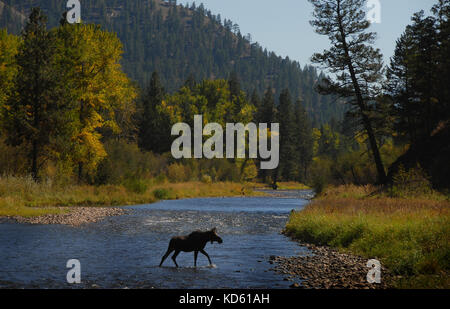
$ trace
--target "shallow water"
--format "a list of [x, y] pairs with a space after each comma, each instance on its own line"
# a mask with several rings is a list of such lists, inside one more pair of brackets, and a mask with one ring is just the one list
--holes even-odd
[[[303, 208], [308, 201], [297, 197], [291, 193], [284, 198], [219, 198], [166, 201], [155, 204], [129, 207], [132, 211], [124, 216], [108, 218], [98, 223], [88, 224], [78, 228], [59, 225], [32, 225], [9, 223], [0, 223], [0, 287], [51, 288], [233, 288], [286, 288], [290, 285], [279, 275], [270, 270], [269, 256], [291, 256], [308, 251], [280, 234], [291, 210]], [[207, 230], [216, 226], [224, 244], [208, 244], [206, 249], [215, 266], [209, 268], [207, 258], [199, 253], [198, 268], [193, 268], [193, 253], [180, 253], [177, 259], [180, 268], [176, 269], [171, 259], [167, 258], [162, 269], [158, 266], [172, 236], [188, 234], [194, 230]], [[68, 259], [78, 259], [81, 264], [81, 284], [69, 285], [66, 281]]]

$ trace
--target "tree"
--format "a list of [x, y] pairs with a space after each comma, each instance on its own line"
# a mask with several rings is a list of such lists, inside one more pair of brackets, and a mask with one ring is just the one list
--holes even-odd
[[135, 89], [128, 78], [122, 71], [120, 63], [122, 52], [122, 44], [114, 33], [103, 31], [99, 26], [79, 24], [65, 24], [54, 30], [58, 49], [56, 64], [60, 79], [64, 81], [62, 87], [64, 91], [70, 98], [70, 114], [66, 120], [70, 125], [71, 145], [65, 150], [69, 152], [68, 157], [77, 165], [79, 182], [83, 179], [84, 174], [92, 174], [100, 163], [107, 155], [102, 140], [102, 130], [109, 130], [117, 135], [122, 131], [118, 123], [130, 122], [126, 118], [130, 118], [129, 112], [134, 110]]
[[449, 92], [448, 88], [450, 67], [448, 58], [449, 48], [449, 23], [448, 19], [449, 5], [448, 1], [441, 1], [433, 7], [434, 16], [425, 17], [423, 11], [415, 14], [412, 19], [413, 23], [407, 27], [405, 31], [397, 42], [395, 53], [387, 73], [387, 91], [392, 100], [392, 107], [396, 115], [396, 128], [401, 136], [406, 136], [409, 143], [416, 145], [427, 140], [442, 121], [446, 121], [450, 116], [450, 106], [448, 102]]
[[324, 78], [318, 86], [319, 92], [323, 94], [334, 94], [345, 99], [356, 110], [356, 114], [368, 138], [378, 175], [378, 181], [383, 184], [386, 180], [386, 174], [380, 153], [371, 117], [373, 110], [371, 105], [380, 93], [380, 83], [383, 72], [382, 56], [379, 50], [371, 47], [376, 37], [375, 33], [366, 31], [370, 25], [363, 9], [366, 0], [309, 0], [314, 6], [314, 19], [311, 23], [317, 33], [328, 36], [331, 43], [331, 48], [313, 56], [312, 61], [321, 65], [329, 70], [335, 77]]
[[14, 93], [5, 104], [4, 118], [7, 135], [7, 143], [14, 146], [24, 146], [28, 151], [31, 164], [31, 174], [34, 180], [39, 180], [39, 171], [52, 154], [52, 146], [63, 123], [62, 115], [63, 111], [58, 104], [61, 93], [57, 91], [58, 79], [53, 69], [53, 65], [55, 57], [55, 46], [53, 38], [46, 28], [47, 20], [40, 9], [34, 8], [31, 13], [28, 21], [22, 33], [22, 43], [16, 56], [17, 66], [17, 74], [14, 82], [15, 86]]
[[296, 127], [294, 110], [290, 93], [288, 89], [284, 89], [280, 95], [278, 111], [278, 123], [280, 123], [280, 163], [279, 170], [282, 177], [288, 181], [294, 179], [295, 167], [298, 159], [295, 147], [296, 140], [295, 139], [295, 129]]
[[295, 106], [295, 142], [297, 155], [298, 165], [298, 173], [299, 171], [298, 180], [301, 182], [306, 183], [307, 179], [308, 168], [312, 162], [313, 158], [313, 146], [312, 129], [311, 124], [305, 109], [302, 104], [301, 100], [297, 100]]
[[258, 118], [258, 122], [261, 123], [268, 123], [268, 124], [272, 123], [275, 119], [275, 103], [273, 95], [273, 91], [271, 87], [268, 87], [265, 93], [264, 97], [259, 114]]
[[3, 29], [0, 29], [0, 113], [7, 100], [10, 95], [13, 88], [14, 83], [14, 79], [17, 72], [17, 66], [15, 58], [18, 51], [18, 48], [20, 41], [18, 37], [7, 33], [7, 31]]
[[[165, 91], [160, 81], [158, 73], [154, 72], [147, 90], [146, 93], [142, 99], [142, 117], [139, 126], [139, 147], [147, 151], [152, 151], [160, 153], [170, 150], [170, 124], [167, 122], [164, 114], [159, 113], [158, 107], [160, 107], [165, 96]], [[193, 86], [193, 82], [189, 82], [189, 86]]]

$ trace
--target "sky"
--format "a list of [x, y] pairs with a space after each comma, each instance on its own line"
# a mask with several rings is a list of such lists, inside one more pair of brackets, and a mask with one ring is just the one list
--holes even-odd
[[[284, 57], [289, 56], [290, 59], [299, 61], [301, 65], [310, 64], [310, 57], [316, 52], [321, 52], [329, 46], [327, 37], [316, 34], [309, 23], [312, 18], [312, 5], [306, 0], [200, 0], [196, 0], [196, 4], [204, 3], [205, 7], [215, 15], [220, 14], [222, 19], [230, 19], [239, 25], [243, 35], [250, 33], [254, 42], [258, 42], [262, 47], [274, 52], [278, 55]], [[389, 62], [389, 58], [393, 55], [396, 41], [404, 31], [406, 26], [411, 23], [411, 18], [414, 13], [423, 10], [428, 14], [436, 0], [378, 0], [381, 8], [381, 24], [373, 23], [370, 30], [379, 33], [375, 46], [379, 48], [384, 55], [385, 63]], [[194, 1], [179, 0], [178, 3], [191, 3]]]

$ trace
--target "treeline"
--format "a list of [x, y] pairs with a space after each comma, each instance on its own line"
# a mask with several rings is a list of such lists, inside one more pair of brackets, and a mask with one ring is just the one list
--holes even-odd
[[[282, 90], [288, 88], [293, 98], [301, 98], [314, 126], [318, 126], [328, 121], [333, 117], [341, 119], [345, 111], [345, 106], [341, 103], [336, 104], [331, 97], [318, 94], [313, 88], [320, 76], [319, 72], [312, 66], [301, 67], [299, 63], [288, 58], [282, 58], [263, 48], [257, 43], [252, 41], [251, 36], [242, 34], [238, 25], [229, 20], [213, 14], [202, 5], [180, 6], [174, 1], [166, 2], [158, 0], [143, 1], [139, 0], [120, 1], [116, 0], [83, 0], [82, 5], [82, 19], [84, 23], [92, 23], [102, 25], [107, 31], [116, 32], [124, 47], [124, 54], [121, 62], [125, 71], [132, 80], [136, 81], [141, 88], [146, 88], [150, 81], [152, 72], [157, 71], [163, 84], [168, 92], [173, 92], [179, 89], [192, 74], [197, 81], [205, 79], [227, 79], [232, 72], [236, 72], [241, 79], [242, 88], [247, 92], [263, 93], [268, 86], [273, 87], [275, 99], [278, 100]], [[32, 6], [40, 6], [49, 18], [49, 27], [57, 27], [66, 2], [58, 0], [37, 0], [32, 2], [25, 0], [0, 0], [6, 4], [2, 15], [0, 12], [0, 28], [7, 27], [10, 33], [18, 34]]]
[[[146, 178], [168, 179], [175, 182], [192, 180], [213, 181], [253, 181], [259, 176], [266, 181], [287, 180], [304, 180], [312, 157], [311, 125], [301, 100], [293, 100], [288, 89], [282, 91], [277, 106], [273, 88], [268, 87], [262, 98], [255, 90], [251, 95], [242, 90], [238, 73], [232, 73], [227, 80], [205, 80], [197, 82], [194, 76], [189, 77], [177, 92], [167, 93], [155, 71], [146, 90], [141, 92], [127, 77], [120, 64], [122, 44], [115, 34], [102, 30], [100, 26], [83, 24], [68, 25], [63, 18], [59, 26], [47, 31], [46, 17], [40, 9], [33, 9], [21, 36], [10, 35], [4, 30], [0, 30], [0, 115], [1, 140], [0, 175], [32, 175], [35, 180], [51, 179], [55, 181], [68, 183], [77, 182], [96, 184], [123, 183]], [[259, 171], [257, 161], [248, 159], [176, 160], [171, 157], [170, 150], [173, 139], [171, 129], [175, 123], [184, 122], [191, 124], [196, 114], [202, 114], [206, 122], [229, 123], [280, 123], [282, 137], [280, 166], [277, 170], [264, 173]]]
[[[283, 90], [279, 98], [279, 104], [275, 104], [274, 90], [269, 87], [261, 98], [256, 91], [249, 95], [242, 90], [240, 81], [236, 73], [232, 73], [228, 80], [207, 80], [197, 83], [193, 77], [189, 78], [179, 90], [172, 94], [167, 94], [164, 89], [157, 73], [153, 73], [149, 88], [140, 103], [141, 107], [139, 126], [139, 144], [142, 149], [158, 153], [170, 152], [172, 139], [170, 134], [172, 125], [181, 122], [186, 123], [193, 127], [194, 115], [202, 115], [205, 122], [218, 123], [224, 127], [228, 123], [240, 123], [247, 124], [251, 122], [258, 123], [280, 123], [280, 163], [278, 168], [273, 171], [258, 170], [256, 162], [250, 159], [216, 160], [208, 163], [211, 167], [209, 174], [215, 180], [252, 181], [258, 176], [265, 182], [276, 182], [278, 178], [287, 181], [306, 181], [308, 168], [312, 160], [312, 126], [300, 99], [294, 102], [288, 89]], [[230, 163], [234, 165], [234, 169], [223, 166]], [[192, 165], [197, 160], [186, 160]]]

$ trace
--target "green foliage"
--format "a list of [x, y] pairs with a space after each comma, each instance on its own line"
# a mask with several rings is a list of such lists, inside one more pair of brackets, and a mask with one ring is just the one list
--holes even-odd
[[38, 8], [33, 10], [22, 34], [22, 40], [16, 57], [17, 73], [15, 77], [13, 94], [8, 99], [3, 110], [4, 128], [7, 134], [7, 143], [13, 146], [22, 146], [28, 150], [31, 163], [31, 173], [34, 179], [38, 179], [40, 168], [44, 162], [52, 157], [57, 148], [56, 142], [66, 126], [64, 117], [67, 110], [64, 104], [64, 95], [61, 90], [59, 77], [54, 67], [56, 50], [54, 37], [46, 30], [46, 18]]
[[188, 170], [189, 168], [179, 163], [175, 163], [168, 166], [167, 171], [167, 176], [170, 182], [175, 182], [173, 183], [179, 182], [183, 182], [189, 180], [189, 175]]
[[[256, 91], [261, 95], [268, 86], [272, 86], [276, 99], [283, 89], [288, 87], [294, 99], [301, 97], [308, 112], [315, 123], [323, 124], [336, 114], [340, 119], [345, 111], [344, 104], [334, 104], [330, 97], [317, 95], [313, 90], [313, 86], [320, 75], [312, 65], [302, 68], [299, 63], [288, 58], [283, 58], [266, 50], [256, 42], [252, 42], [241, 34], [230, 20], [222, 20], [201, 6], [195, 7], [174, 6], [161, 0], [153, 0], [149, 1], [133, 0], [119, 2], [115, 0], [83, 0], [82, 5], [82, 22], [99, 24], [113, 33], [117, 33], [124, 46], [124, 58], [122, 62], [125, 72], [143, 88], [149, 84], [153, 71], [159, 72], [162, 83], [170, 93], [182, 86], [189, 77], [193, 76], [195, 80], [209, 79], [213, 76], [218, 79], [228, 79], [233, 71], [238, 75], [243, 90], [247, 92]], [[2, 0], [7, 6], [0, 16], [0, 28], [7, 27], [10, 32], [18, 34], [25, 16], [22, 12], [28, 14], [32, 7], [41, 7], [49, 17], [49, 27], [57, 27], [65, 9], [65, 2], [58, 0]]]
[[326, 189], [327, 185], [327, 178], [321, 173], [317, 173], [313, 178], [312, 187], [317, 195], [320, 195]]
[[125, 180], [123, 184], [126, 189], [131, 192], [138, 194], [143, 194], [148, 190], [148, 186], [145, 181], [135, 178], [130, 178], [126, 180]]
[[379, 150], [379, 145], [374, 127], [374, 120], [377, 109], [374, 105], [377, 97], [381, 95], [381, 83], [383, 72], [383, 58], [380, 50], [373, 47], [377, 33], [367, 31], [370, 25], [364, 12], [366, 0], [308, 0], [314, 7], [314, 19], [311, 23], [317, 33], [329, 37], [331, 48], [323, 52], [314, 54], [312, 58], [312, 62], [320, 65], [335, 75], [333, 78], [327, 77], [322, 78], [317, 88], [321, 94], [332, 94], [344, 99], [350, 106], [350, 110], [347, 116], [357, 119], [355, 128], [367, 135], [370, 148], [377, 171], [378, 177], [378, 182], [382, 183], [386, 182], [386, 174]]
[[139, 125], [139, 142], [140, 148], [149, 151], [153, 151], [159, 153], [167, 151], [170, 149], [170, 130], [168, 130], [169, 124], [164, 114], [158, 112], [158, 107], [161, 105], [165, 95], [165, 91], [161, 83], [157, 72], [154, 72], [151, 79], [149, 86], [141, 101], [142, 108], [142, 113]]
[[394, 197], [411, 197], [428, 195], [433, 192], [431, 183], [429, 177], [426, 173], [420, 166], [407, 170], [402, 166], [400, 166], [398, 171], [393, 177], [393, 183], [390, 189], [390, 195]]
[[153, 191], [153, 193], [154, 197], [159, 200], [167, 200], [171, 198], [171, 194], [169, 190], [165, 189], [157, 189]]
[[7, 70], [0, 69], [2, 80], [0, 86], [9, 96], [6, 102], [0, 102], [4, 107], [0, 106], [7, 143], [12, 146], [20, 146], [27, 150], [31, 174], [38, 180], [43, 168], [51, 162], [64, 162], [64, 166], [71, 166], [78, 169], [79, 181], [85, 173], [93, 178], [98, 164], [107, 156], [102, 139], [102, 133], [110, 130], [112, 135], [120, 133], [120, 126], [129, 121], [129, 116], [134, 110], [135, 89], [122, 71], [119, 63], [122, 50], [122, 45], [115, 35], [101, 30], [97, 25], [63, 25], [50, 31], [47, 30], [46, 17], [40, 9], [34, 9], [21, 36], [15, 61], [10, 58], [19, 39], [12, 39], [2, 30], [0, 48], [7, 40], [10, 47], [1, 58], [0, 68], [6, 67]]
[[11, 93], [14, 83], [14, 79], [17, 72], [17, 67], [15, 59], [16, 54], [17, 54], [20, 41], [18, 37], [7, 33], [7, 31], [3, 29], [0, 29], [0, 112]]
[[167, 164], [167, 158], [164, 156], [156, 155], [150, 152], [143, 152], [139, 149], [137, 144], [121, 140], [112, 140], [105, 143], [105, 148], [108, 156], [100, 162], [99, 166], [96, 172], [94, 181], [96, 185], [107, 184], [120, 184], [129, 178], [148, 179], [159, 176], [158, 183], [164, 183], [164, 169]]
[[[450, 230], [448, 202], [426, 201], [422, 199], [411, 199], [407, 200], [379, 197], [374, 199], [357, 197], [345, 198], [333, 196], [329, 196], [327, 191], [324, 198], [317, 200], [304, 211], [291, 214], [286, 230], [291, 235], [305, 242], [336, 247], [369, 258], [377, 258], [395, 276], [400, 275], [405, 278], [400, 282], [394, 282], [404, 287], [426, 287], [431, 288], [448, 287], [448, 281], [443, 280], [449, 273], [448, 253], [450, 252], [448, 237]], [[351, 196], [352, 192], [341, 194]]]

